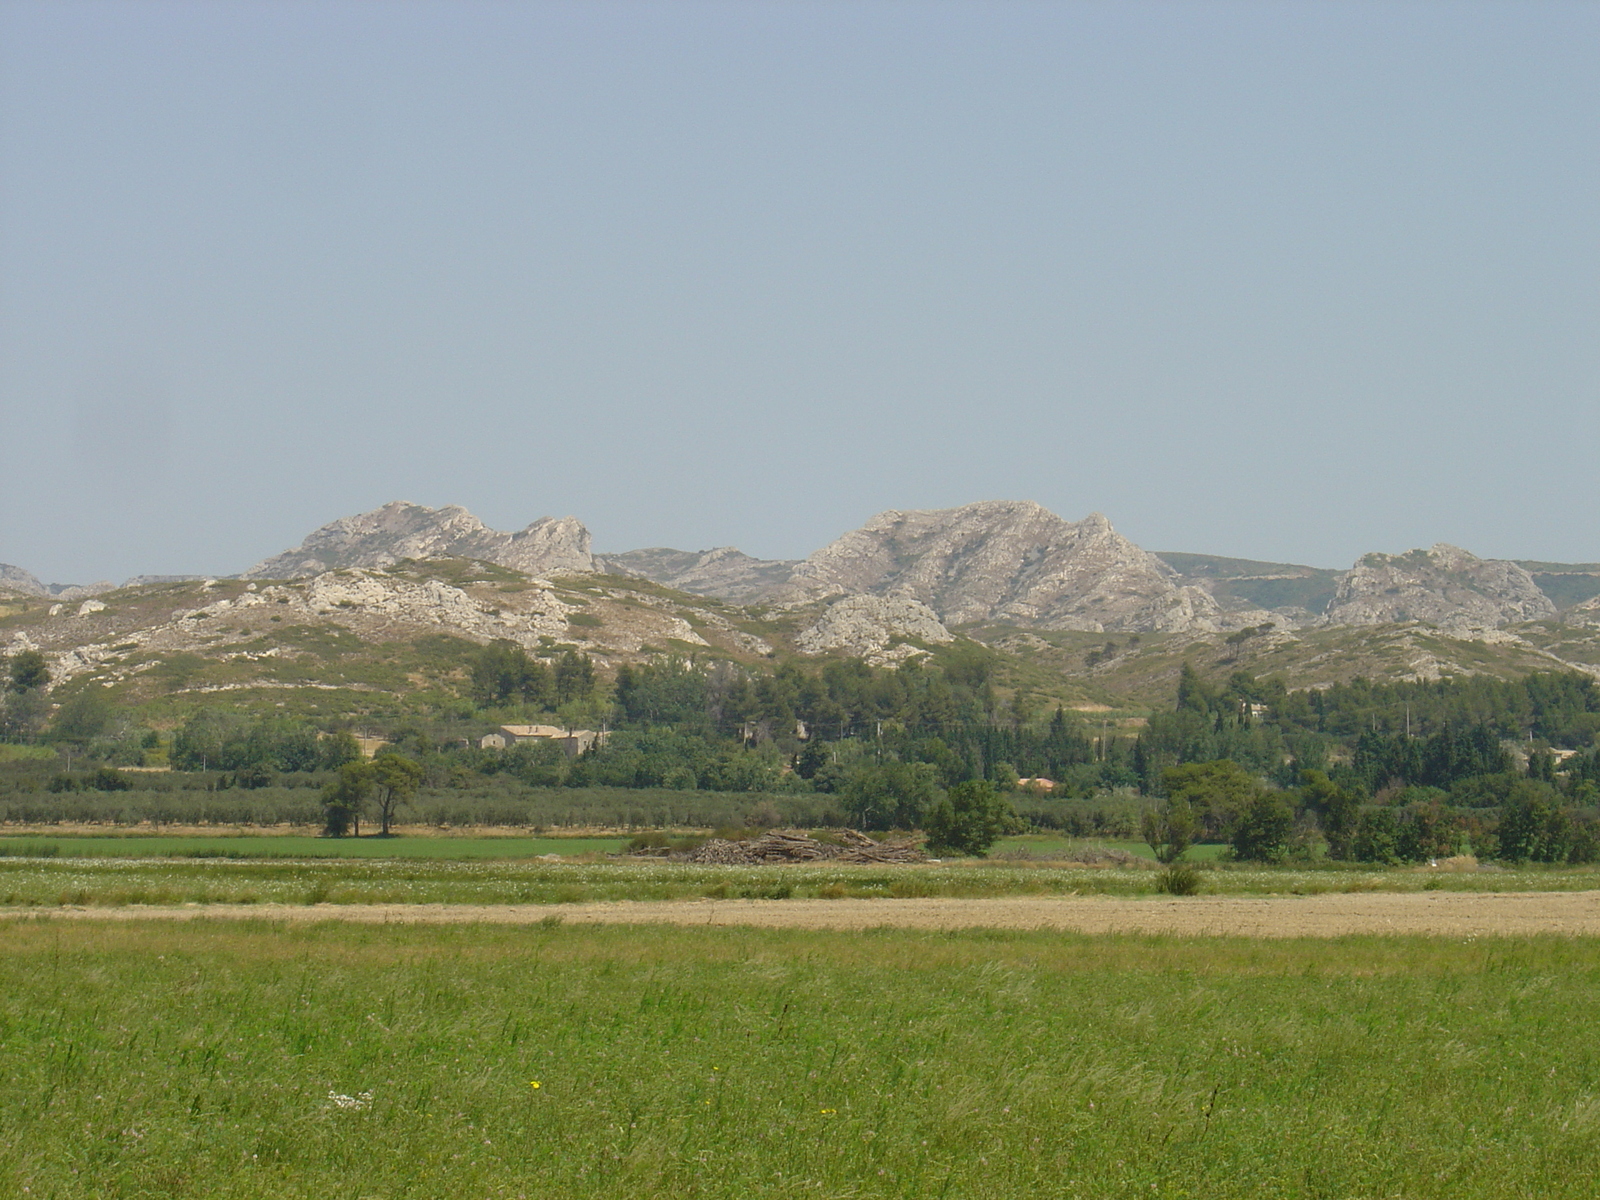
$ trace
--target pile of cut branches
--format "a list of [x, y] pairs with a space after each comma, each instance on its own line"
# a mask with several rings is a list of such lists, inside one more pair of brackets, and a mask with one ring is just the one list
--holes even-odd
[[854, 830], [827, 831], [823, 841], [799, 830], [772, 830], [752, 839], [740, 841], [712, 838], [686, 854], [673, 857], [680, 861], [705, 864], [736, 865], [790, 864], [826, 861], [849, 863], [913, 863], [926, 861], [918, 838], [879, 842]]

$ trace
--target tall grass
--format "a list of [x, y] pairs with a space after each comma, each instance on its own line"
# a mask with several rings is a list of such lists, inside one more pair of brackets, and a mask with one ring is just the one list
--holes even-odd
[[[1151, 863], [1124, 867], [1063, 867], [984, 862], [914, 865], [857, 865], [825, 863], [789, 866], [719, 866], [622, 859], [566, 862], [482, 859], [457, 861], [411, 857], [298, 859], [274, 857], [268, 839], [231, 839], [223, 857], [183, 858], [75, 857], [70, 837], [40, 846], [59, 845], [60, 857], [0, 857], [0, 906], [303, 902], [310, 893], [333, 903], [557, 904], [593, 901], [784, 897], [819, 898], [1059, 896], [1085, 894], [1136, 896], [1157, 894], [1160, 878]], [[1527, 868], [1513, 871], [1432, 873], [1408, 869], [1351, 870], [1232, 867], [1200, 870], [1200, 889], [1207, 894], [1261, 895], [1442, 889], [1472, 891], [1589, 890], [1600, 884], [1596, 868]]]
[[690, 929], [277, 927], [262, 924], [72, 926], [0, 923], [0, 1190], [9, 1195], [72, 1197], [812, 1197], [1586, 1196], [1600, 1163], [1600, 1055], [1588, 1038], [1600, 949], [1591, 941], [1348, 939], [1314, 944], [1009, 933], [851, 935]]

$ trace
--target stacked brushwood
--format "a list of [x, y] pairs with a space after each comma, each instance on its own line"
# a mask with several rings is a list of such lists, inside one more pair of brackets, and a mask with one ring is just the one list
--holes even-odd
[[711, 838], [688, 853], [671, 855], [676, 860], [703, 864], [726, 865], [746, 865], [753, 861], [746, 854], [743, 843], [719, 838]]
[[926, 861], [926, 856], [916, 840], [901, 840], [847, 848], [834, 857], [834, 861], [849, 863], [917, 863]]
[[774, 830], [741, 844], [749, 863], [787, 863], [816, 861], [830, 857], [829, 850], [834, 849], [797, 830]]
[[732, 841], [713, 837], [682, 857], [681, 861], [704, 864], [727, 865], [788, 864], [827, 861], [846, 863], [914, 863], [926, 861], [917, 839], [878, 842], [853, 830], [832, 831], [830, 841], [820, 841], [799, 830], [773, 830], [747, 841]]

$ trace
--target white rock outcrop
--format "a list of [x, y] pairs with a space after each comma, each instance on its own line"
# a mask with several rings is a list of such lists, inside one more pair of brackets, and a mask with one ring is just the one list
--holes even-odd
[[1480, 559], [1461, 548], [1441, 543], [1426, 550], [1416, 549], [1401, 555], [1368, 554], [1341, 578], [1324, 620], [1331, 625], [1368, 625], [1421, 621], [1464, 632], [1553, 617], [1558, 610], [1525, 569], [1509, 561]]
[[1044, 628], [1098, 631], [1217, 630], [1241, 623], [1201, 588], [1180, 586], [1172, 569], [1116, 532], [1101, 513], [1071, 523], [1033, 502], [996, 501], [937, 511], [887, 511], [807, 558], [794, 571], [786, 598], [864, 593], [906, 596], [926, 604], [946, 624], [989, 621]]
[[926, 605], [907, 597], [855, 595], [836, 601], [796, 639], [796, 647], [805, 654], [843, 653], [864, 658], [878, 665], [885, 665], [922, 653], [917, 647], [905, 644], [902, 639], [912, 638], [928, 643], [945, 643], [953, 640], [953, 636]]
[[1600, 625], [1600, 596], [1595, 596], [1574, 606], [1565, 613], [1564, 618], [1568, 623], [1592, 627]]
[[575, 517], [541, 518], [516, 533], [493, 530], [460, 505], [435, 509], [403, 502], [392, 502], [374, 511], [336, 520], [311, 533], [299, 547], [256, 564], [240, 576], [249, 579], [297, 579], [339, 568], [383, 568], [406, 559], [467, 558], [496, 563], [528, 574], [541, 575], [593, 572], [596, 568], [590, 549], [590, 533]]
[[10, 564], [0, 563], [0, 590], [11, 592], [21, 595], [38, 596], [48, 596], [52, 594], [49, 588], [30, 572]]
[[[433, 627], [484, 639], [502, 638], [535, 645], [539, 637], [557, 638], [566, 635], [569, 614], [577, 610], [543, 589], [527, 593], [522, 611], [491, 611], [460, 588], [432, 579], [413, 581], [362, 571], [326, 573], [311, 579], [300, 596], [284, 588], [280, 594], [318, 615], [338, 614], [354, 625], [384, 627]], [[212, 611], [228, 606], [226, 599], [208, 607]], [[263, 599], [278, 599], [272, 588]]]

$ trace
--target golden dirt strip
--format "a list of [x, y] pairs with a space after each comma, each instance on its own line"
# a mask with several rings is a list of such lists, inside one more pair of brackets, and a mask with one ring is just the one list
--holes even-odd
[[698, 900], [546, 905], [204, 905], [13, 910], [16, 916], [120, 921], [152, 919], [246, 919], [293, 922], [343, 921], [365, 923], [446, 924], [533, 924], [556, 916], [565, 924], [658, 924], [849, 930], [891, 927], [945, 930], [969, 928], [1052, 929], [1081, 932], [1268, 937], [1332, 937], [1355, 934], [1508, 935], [1554, 934], [1572, 936], [1600, 936], [1600, 891], [1511, 893], [1438, 892], [1327, 894], [1312, 896], [1222, 896], [1187, 898], [1025, 897], [986, 899]]

